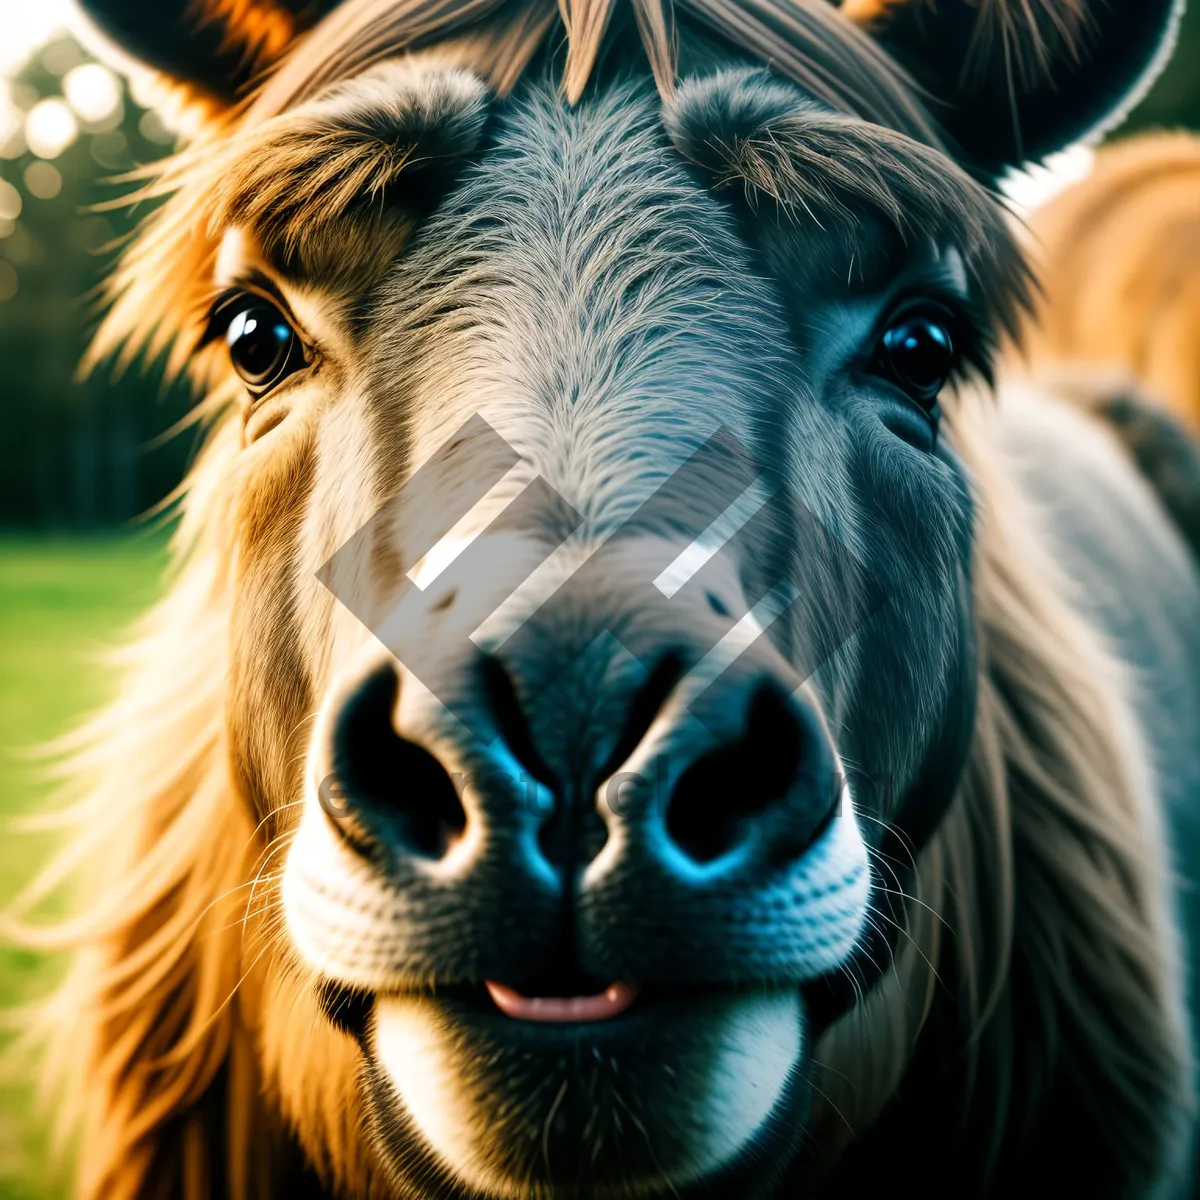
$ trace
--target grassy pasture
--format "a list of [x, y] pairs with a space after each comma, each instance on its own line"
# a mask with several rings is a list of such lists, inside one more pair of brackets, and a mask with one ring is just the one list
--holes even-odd
[[[125, 627], [157, 596], [166, 560], [165, 540], [159, 533], [62, 538], [0, 533], [0, 907], [7, 903], [43, 862], [52, 845], [47, 837], [13, 833], [10, 819], [39, 809], [52, 791], [35, 749], [63, 733], [106, 698], [108, 681], [100, 656], [119, 639]], [[63, 1194], [63, 1187], [46, 1183], [46, 1148], [29, 1088], [5, 1082], [0, 1083], [0, 1195], [7, 1200], [51, 1200]], [[0, 1010], [36, 995], [52, 981], [58, 964], [0, 942]]]

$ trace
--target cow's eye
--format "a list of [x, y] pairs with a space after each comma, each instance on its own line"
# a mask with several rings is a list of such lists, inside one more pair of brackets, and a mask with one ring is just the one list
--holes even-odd
[[226, 339], [233, 367], [254, 396], [264, 395], [305, 364], [302, 342], [284, 315], [270, 303], [256, 298], [248, 302], [234, 313], [226, 331]]
[[254, 400], [265, 396], [290, 376], [307, 365], [308, 360], [303, 341], [288, 318], [275, 303], [257, 294], [235, 291], [221, 296], [211, 310], [204, 343], [224, 337], [231, 363]]
[[957, 357], [951, 332], [952, 318], [936, 309], [910, 311], [894, 319], [883, 332], [876, 347], [871, 367], [872, 373], [892, 383], [927, 412], [933, 412], [940, 393], [957, 366]]

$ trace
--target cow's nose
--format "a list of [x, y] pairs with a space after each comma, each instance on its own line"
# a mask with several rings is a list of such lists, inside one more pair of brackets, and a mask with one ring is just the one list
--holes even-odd
[[[836, 807], [835, 760], [829, 737], [813, 701], [781, 672], [751, 654], [706, 686], [698, 700], [688, 683], [686, 638], [676, 633], [651, 666], [614, 698], [602, 664], [591, 673], [605, 696], [580, 697], [587, 680], [573, 680], [574, 702], [555, 699], [555, 688], [531, 701], [512, 665], [480, 653], [470, 671], [479, 693], [475, 703], [493, 737], [486, 748], [464, 724], [431, 740], [405, 734], [398, 703], [402, 674], [392, 656], [378, 657], [339, 691], [328, 721], [326, 805], [351, 843], [391, 860], [443, 858], [474, 822], [482, 843], [528, 861], [512, 862], [516, 877], [586, 868], [614, 832], [620, 832], [621, 853], [653, 861], [656, 871], [694, 885], [702, 877], [716, 887], [780, 868], [802, 856]], [[587, 762], [545, 742], [553, 730], [603, 750]], [[579, 730], [589, 720], [604, 727]]]
[[813, 695], [766, 633], [729, 655], [750, 610], [734, 578], [700, 572], [660, 605], [637, 582], [679, 553], [674, 544], [636, 543], [581, 583], [575, 572], [564, 588], [504, 636], [467, 637], [477, 621], [430, 587], [428, 609], [415, 605], [391, 654], [378, 645], [329, 700], [318, 727], [336, 827], [390, 883], [404, 921], [397, 935], [424, 972], [470, 982], [590, 996], [615, 980], [801, 979], [815, 977], [839, 962], [858, 932], [867, 877], [853, 822], [832, 821], [843, 801], [836, 750]]

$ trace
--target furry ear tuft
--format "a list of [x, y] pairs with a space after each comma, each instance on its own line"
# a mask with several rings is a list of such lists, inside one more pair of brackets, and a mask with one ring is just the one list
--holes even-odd
[[880, 220], [909, 245], [930, 238], [959, 253], [985, 305], [1000, 327], [1013, 330], [1017, 314], [1029, 301], [1029, 280], [999, 205], [987, 189], [937, 148], [890, 128], [825, 107], [792, 84], [775, 79], [765, 70], [732, 69], [682, 82], [664, 108], [664, 125], [681, 155], [711, 176], [714, 186], [741, 192], [754, 213], [753, 236], [760, 244], [769, 229], [809, 220], [823, 229], [838, 229], [852, 236], [865, 216]]
[[[346, 243], [330, 244], [329, 228], [356, 211], [361, 213], [375, 235], [381, 236], [392, 217], [389, 202], [398, 205], [401, 222], [432, 205], [445, 189], [447, 179], [481, 139], [489, 113], [489, 92], [476, 75], [463, 69], [430, 69], [389, 61], [231, 143], [233, 161], [215, 182], [210, 227], [249, 226], [266, 253], [289, 259], [297, 254], [312, 269], [319, 260], [354, 262]], [[369, 240], [362, 253], [378, 256], [383, 240], [371, 245]]]
[[719, 176], [729, 172], [736, 147], [754, 138], [773, 123], [784, 119], [806, 103], [795, 87], [772, 77], [764, 70], [717, 73], [705, 78], [688, 80], [666, 108], [664, 122], [675, 146], [684, 157], [706, 171]]

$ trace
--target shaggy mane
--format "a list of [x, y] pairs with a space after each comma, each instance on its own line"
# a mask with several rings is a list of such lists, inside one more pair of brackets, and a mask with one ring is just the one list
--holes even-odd
[[[946, 1138], [956, 1140], [982, 1194], [1008, 1195], [1021, 1166], [1049, 1160], [1053, 1140], [1069, 1133], [1082, 1148], [1071, 1185], [1084, 1194], [1152, 1195], [1161, 1183], [1162, 1162], [1176, 1157], [1191, 1106], [1186, 1014], [1163, 1001], [1182, 964], [1166, 896], [1169, 873], [1147, 753], [1136, 731], [1128, 672], [1078, 615], [1072, 586], [1039, 534], [1040, 516], [1016, 484], [996, 427], [996, 412], [983, 394], [961, 395], [951, 416], [955, 444], [971, 474], [979, 503], [974, 572], [981, 664], [974, 743], [961, 788], [942, 824], [922, 854], [893, 973], [866, 1003], [864, 1015], [843, 1020], [815, 1050], [824, 1070], [817, 1097], [822, 1124], [813, 1135], [844, 1147], [848, 1128], [866, 1130], [897, 1091], [922, 1108], [864, 1156], [887, 1164], [876, 1182], [897, 1177], [902, 1160], [919, 1173], [930, 1155], [949, 1156]], [[1082, 1158], [1089, 1125], [1107, 1148], [1097, 1175]], [[940, 1026], [933, 1044], [920, 1045], [921, 1032]], [[1039, 1144], [1034, 1133], [1043, 1121], [1051, 1132]]]
[[[961, 792], [920, 858], [895, 963], [876, 989], [814, 1048], [819, 1073], [810, 1140], [832, 1159], [855, 1136], [879, 1124], [898, 1088], [914, 1086], [911, 1066], [927, 1029], [941, 1028], [945, 1057], [916, 1060], [964, 1137], [980, 1149], [982, 1176], [1039, 1155], [1028, 1135], [1039, 1117], [1078, 1111], [1104, 1131], [1132, 1195], [1149, 1185], [1186, 1107], [1179, 1064], [1187, 1059], [1182, 1015], [1164, 1007], [1172, 941], [1162, 888], [1162, 850], [1141, 798], [1151, 794], [1120, 667], [1076, 615], [1063, 582], [995, 445], [994, 407], [963, 398], [952, 433], [977, 482], [982, 513], [974, 569], [983, 655], [974, 743]], [[358, 1136], [359, 1098], [326, 1083], [355, 1079], [351, 1039], [325, 1030], [309, 993], [296, 983], [285, 948], [278, 965], [262, 961], [279, 936], [279, 864], [289, 842], [256, 829], [231, 778], [222, 726], [230, 580], [222, 567], [223, 521], [213, 488], [232, 438], [219, 434], [195, 473], [175, 547], [186, 565], [127, 653], [118, 701], [77, 737], [75, 805], [45, 824], [76, 830], [74, 841], [15, 904], [4, 932], [39, 952], [75, 951], [74, 969], [28, 1031], [25, 1050], [45, 1045], [64, 1137], [83, 1131], [78, 1195], [84, 1200], [140, 1200], [150, 1194], [207, 1200], [210, 1163], [225, 1162], [230, 1196], [269, 1196], [266, 1181], [291, 1152], [264, 1083], [264, 1071], [304, 1115], [306, 1142], [327, 1148], [316, 1168], [326, 1184], [357, 1196], [385, 1195]], [[34, 926], [19, 918], [70, 878], [89, 902], [62, 925]], [[946, 1129], [924, 1118], [904, 1125], [903, 1150], [916, 1160], [945, 1150]], [[248, 1026], [242, 1002], [266, 1006], [261, 1028]]]

